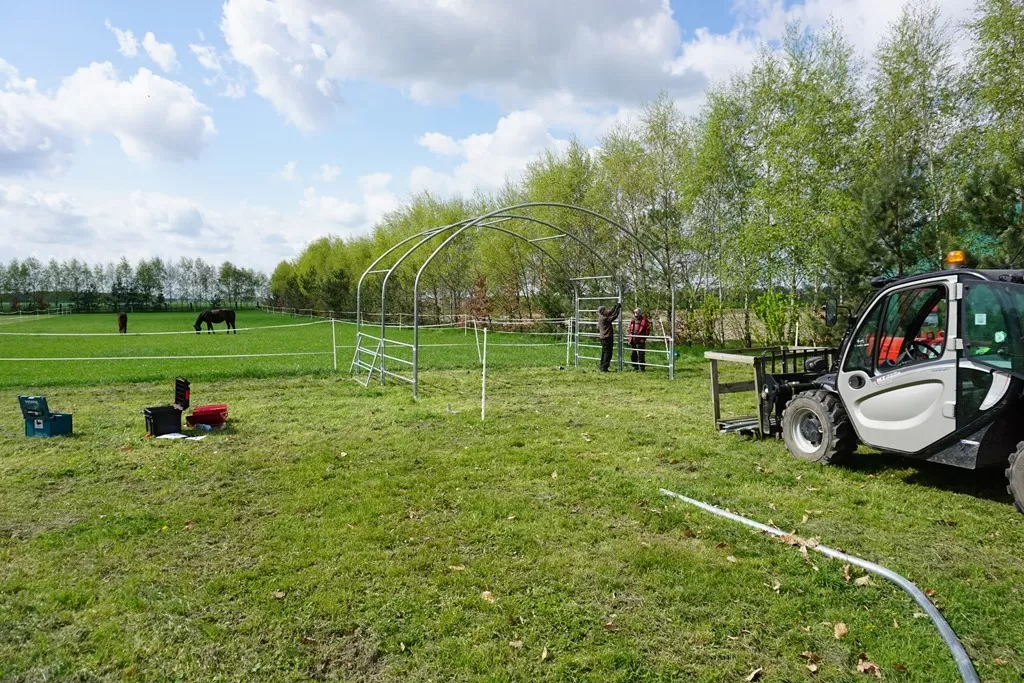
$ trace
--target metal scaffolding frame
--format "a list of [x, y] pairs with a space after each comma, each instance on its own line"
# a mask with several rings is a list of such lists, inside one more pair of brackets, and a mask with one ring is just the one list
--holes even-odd
[[[551, 208], [571, 211], [589, 216], [616, 230], [646, 252], [651, 259], [661, 267], [668, 281], [670, 300], [669, 315], [670, 329], [674, 332], [676, 326], [675, 285], [671, 272], [651, 247], [629, 229], [613, 220], [586, 208], [554, 202], [527, 202], [506, 207], [473, 218], [426, 230], [401, 240], [375, 259], [362, 274], [357, 285], [356, 320], [356, 348], [350, 368], [351, 372], [366, 371], [366, 386], [376, 373], [382, 385], [388, 377], [411, 384], [414, 398], [419, 396], [419, 376], [420, 284], [423, 274], [433, 260], [448, 246], [472, 228], [495, 230], [527, 243], [550, 260], [567, 276], [573, 287], [575, 315], [572, 326], [577, 367], [581, 358], [591, 358], [580, 353], [581, 312], [591, 312], [580, 308], [582, 301], [597, 300], [593, 297], [581, 297], [579, 282], [590, 280], [609, 280], [613, 282], [615, 295], [600, 299], [622, 303], [623, 290], [620, 269], [611, 267], [590, 242], [555, 224], [529, 215], [530, 210], [536, 208]], [[388, 284], [395, 271], [415, 253], [436, 239], [444, 237], [426, 258], [417, 271], [413, 285], [413, 339], [412, 344], [389, 338], [386, 312]], [[588, 252], [605, 270], [608, 275], [573, 277], [564, 263], [537, 243], [556, 239], [570, 239]], [[364, 331], [362, 296], [364, 284], [368, 275], [382, 275], [379, 334], [375, 335]], [[508, 221], [525, 221], [553, 231], [553, 235], [531, 238], [503, 226]], [[621, 313], [618, 322], [618, 368], [622, 370], [624, 361], [622, 328], [623, 320]], [[669, 377], [674, 379], [674, 333], [668, 335]]]

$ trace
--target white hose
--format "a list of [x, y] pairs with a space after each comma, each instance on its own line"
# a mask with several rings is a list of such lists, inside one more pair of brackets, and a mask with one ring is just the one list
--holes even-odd
[[[952, 654], [964, 683], [981, 683], [968, 654], [951, 627], [939, 611], [923, 592], [907, 579], [889, 569], [877, 564], [822, 545], [815, 545], [812, 549], [826, 556], [856, 565], [894, 583], [910, 595], [931, 619]], [[662, 488], [660, 493], [698, 507], [706, 511], [778, 537], [787, 536], [786, 532], [774, 527], [768, 526], [722, 509]]]

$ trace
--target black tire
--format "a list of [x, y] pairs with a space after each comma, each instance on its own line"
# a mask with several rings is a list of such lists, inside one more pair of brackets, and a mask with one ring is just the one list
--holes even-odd
[[844, 407], [838, 397], [824, 390], [814, 390], [801, 393], [788, 402], [783, 415], [782, 430], [784, 441], [791, 454], [801, 460], [823, 464], [830, 464], [839, 462], [853, 453], [857, 446], [857, 439]]
[[1008, 481], [1007, 491], [1013, 497], [1015, 508], [1020, 512], [1024, 513], [1024, 441], [1017, 445], [1016, 451], [1009, 456], [1009, 466], [1005, 471], [1005, 475]]

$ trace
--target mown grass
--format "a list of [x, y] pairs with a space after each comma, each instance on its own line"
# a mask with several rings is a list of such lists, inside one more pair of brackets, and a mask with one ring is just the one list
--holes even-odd
[[[423, 374], [423, 399], [415, 404], [404, 386], [362, 388], [345, 374], [225, 380], [216, 365], [193, 368], [193, 403], [229, 402], [231, 428], [196, 443], [143, 439], [142, 407], [169, 401], [173, 370], [154, 383], [112, 383], [77, 374], [47, 390], [53, 408], [75, 412], [74, 438], [25, 440], [14, 387], [0, 391], [0, 501], [0, 680], [462, 680], [739, 681], [760, 667], [763, 681], [855, 681], [862, 652], [892, 681], [953, 681], [956, 670], [933, 628], [901, 591], [877, 580], [864, 587], [845, 580], [841, 566], [658, 496], [662, 485], [888, 565], [930, 591], [978, 664], [984, 680], [1019, 680], [1024, 673], [1023, 518], [1009, 506], [999, 475], [930, 467], [864, 452], [848, 467], [821, 468], [793, 460], [779, 443], [720, 437], [711, 429], [704, 362], [684, 355], [675, 383], [656, 373], [605, 375], [547, 367], [496, 368], [489, 378], [488, 420], [480, 423], [478, 368], [435, 369]], [[812, 675], [800, 653], [813, 652], [820, 671]], [[12, 387], [11, 364], [4, 364], [0, 384]], [[848, 624], [849, 636], [834, 639], [836, 622]], [[734, 395], [731, 410], [750, 399]]]
[[[216, 335], [191, 333], [195, 315], [187, 313], [149, 313], [129, 315], [129, 336], [117, 336], [116, 320], [110, 315], [76, 315], [15, 319], [0, 327], [0, 386], [37, 391], [45, 387], [102, 382], [140, 382], [195, 375], [209, 379], [264, 378], [333, 373], [332, 334], [330, 322], [254, 311], [239, 311], [237, 323], [241, 331], [230, 335], [224, 334], [225, 325], [216, 325]], [[521, 334], [492, 330], [488, 342], [488, 364], [493, 368], [566, 365], [565, 333]], [[471, 330], [427, 328], [421, 331], [420, 365], [426, 369], [479, 367], [478, 345], [483, 339]], [[334, 329], [339, 370], [349, 369], [356, 341], [355, 325], [339, 322]], [[412, 340], [411, 329], [389, 329], [388, 337], [409, 344]], [[388, 347], [388, 354], [411, 360], [411, 351], [397, 344]], [[377, 336], [379, 328], [367, 326], [364, 331]]]

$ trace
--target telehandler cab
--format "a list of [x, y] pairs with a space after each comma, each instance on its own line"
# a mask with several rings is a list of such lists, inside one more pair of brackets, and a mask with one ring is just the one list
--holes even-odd
[[[839, 348], [749, 350], [745, 352], [707, 352], [712, 364], [712, 396], [717, 428], [724, 432], [755, 432], [762, 436], [781, 436], [794, 457], [820, 463], [833, 463], [852, 455], [860, 442], [881, 451], [968, 469], [1003, 467], [1017, 509], [1024, 512], [1024, 270], [978, 270], [963, 268], [963, 253], [951, 252], [946, 270], [896, 279], [876, 279], [877, 292], [865, 299], [856, 315], [847, 314], [847, 330]], [[759, 411], [757, 418], [720, 419], [719, 394], [748, 389], [758, 391]], [[755, 366], [755, 382], [718, 384], [718, 361], [739, 361]], [[825, 324], [836, 325], [839, 307], [831, 300], [824, 309]]]

